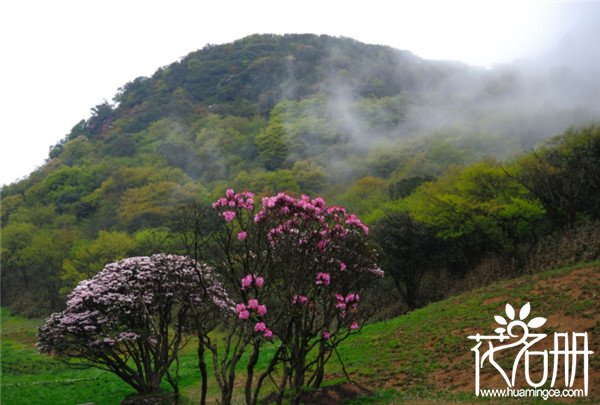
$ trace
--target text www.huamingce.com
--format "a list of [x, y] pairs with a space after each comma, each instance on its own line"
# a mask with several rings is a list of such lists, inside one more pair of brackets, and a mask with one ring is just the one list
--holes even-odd
[[585, 397], [584, 389], [535, 389], [531, 388], [527, 389], [519, 389], [506, 388], [502, 389], [481, 389], [480, 396], [487, 397], [499, 397], [522, 398], [532, 398], [532, 397], [545, 399], [561, 397], [568, 398]]

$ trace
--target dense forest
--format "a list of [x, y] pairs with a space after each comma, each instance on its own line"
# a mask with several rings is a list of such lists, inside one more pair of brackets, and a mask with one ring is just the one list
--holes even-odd
[[260, 196], [284, 192], [294, 195], [322, 196], [330, 204], [342, 204], [369, 224], [387, 282], [395, 287], [402, 311], [442, 297], [473, 274], [484, 271], [496, 278], [526, 269], [542, 242], [577, 229], [591, 229], [600, 216], [600, 134], [597, 83], [544, 59], [542, 70], [534, 63], [483, 69], [452, 62], [424, 60], [408, 52], [342, 38], [310, 35], [254, 35], [226, 45], [209, 45], [156, 72], [125, 84], [113, 98], [92, 108], [90, 117], [76, 124], [65, 138], [51, 148], [46, 162], [26, 178], [2, 188], [1, 303], [24, 315], [41, 315], [61, 308], [68, 293], [81, 281], [99, 272], [106, 264], [126, 257], [166, 253], [187, 254], [183, 224], [190, 207], [210, 204], [228, 189], [251, 190]]

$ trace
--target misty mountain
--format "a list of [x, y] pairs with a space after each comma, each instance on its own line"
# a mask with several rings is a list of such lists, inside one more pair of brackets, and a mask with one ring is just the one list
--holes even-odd
[[[78, 123], [63, 140], [51, 148], [48, 162], [24, 181], [4, 188], [4, 195], [23, 194], [63, 168], [105, 166], [95, 183], [96, 189], [118, 169], [159, 165], [181, 171], [177, 181], [184, 178], [209, 192], [222, 180], [246, 187], [257, 182], [262, 189], [276, 170], [289, 170], [291, 189], [322, 192], [332, 184], [371, 175], [383, 177], [437, 176], [452, 164], [464, 164], [489, 156], [506, 159], [569, 127], [586, 124], [600, 118], [598, 48], [582, 46], [593, 43], [598, 27], [589, 27], [566, 37], [542, 57], [486, 69], [449, 61], [429, 61], [392, 47], [364, 44], [348, 38], [310, 35], [255, 35], [224, 45], [209, 45], [159, 69], [150, 77], [139, 77], [125, 84], [112, 100], [93, 107], [91, 117]], [[320, 187], [306, 188], [299, 179], [298, 167], [308, 168], [324, 180]], [[74, 193], [55, 202], [44, 195], [44, 204], [80, 203], [84, 195]], [[84, 211], [95, 212], [93, 200]], [[30, 204], [41, 203], [31, 196]]]
[[[598, 47], [583, 46], [592, 43], [599, 28], [590, 26], [566, 37], [553, 49], [541, 57], [488, 69], [472, 67], [457, 62], [424, 60], [408, 52], [385, 46], [364, 44], [348, 38], [310, 35], [255, 35], [224, 45], [209, 45], [157, 70], [151, 77], [140, 77], [125, 84], [112, 101], [93, 107], [91, 117], [78, 123], [66, 137], [51, 149], [47, 163], [22, 184], [6, 187], [4, 192], [10, 194], [13, 188], [22, 189], [61, 168], [128, 157], [130, 161], [114, 165], [136, 166], [146, 164], [150, 155], [157, 162], [183, 170], [185, 175], [211, 189], [216, 181], [231, 180], [248, 172], [287, 169], [304, 160], [333, 174], [331, 178], [346, 180], [372, 174], [387, 176], [394, 173], [436, 175], [444, 167], [432, 168], [426, 163], [405, 173], [406, 156], [425, 152], [441, 142], [451, 155], [510, 157], [569, 127], [590, 123], [600, 116], [600, 96]], [[368, 165], [379, 159], [390, 160], [388, 167], [377, 171]], [[463, 163], [460, 157], [453, 156], [441, 165]]]
[[45, 308], [56, 308], [77, 281], [91, 276], [106, 263], [125, 256], [178, 251], [174, 226], [180, 206], [195, 201], [210, 202], [227, 188], [248, 189], [260, 194], [281, 192], [318, 194], [363, 216], [410, 195], [416, 187], [459, 167], [485, 160], [507, 160], [571, 126], [583, 125], [600, 118], [595, 64], [579, 62], [573, 46], [562, 45], [541, 59], [484, 69], [449, 61], [427, 61], [408, 52], [385, 46], [364, 44], [351, 39], [311, 35], [254, 35], [228, 44], [207, 46], [157, 70], [151, 77], [139, 77], [125, 84], [111, 101], [92, 107], [90, 118], [79, 121], [61, 142], [51, 147], [47, 161], [27, 178], [2, 188], [2, 302], [23, 313], [38, 313]]

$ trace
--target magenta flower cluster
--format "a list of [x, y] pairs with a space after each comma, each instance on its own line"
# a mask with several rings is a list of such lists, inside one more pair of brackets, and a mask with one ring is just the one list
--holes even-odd
[[268, 338], [266, 339], [272, 338], [273, 334], [271, 330], [266, 326], [264, 322], [257, 322], [254, 327], [254, 332], [262, 333], [263, 337]]
[[322, 285], [329, 286], [331, 281], [330, 282], [331, 278], [329, 273], [325, 273], [321, 272], [317, 274], [315, 282], [316, 285]]
[[[383, 277], [383, 272], [376, 266], [365, 268], [353, 264], [351, 268], [348, 263], [358, 263], [344, 254], [353, 255], [347, 248], [350, 243], [365, 243], [361, 240], [369, 233], [369, 229], [353, 214], [349, 214], [344, 207], [328, 206], [321, 197], [310, 199], [306, 194], [298, 198], [280, 192], [277, 195], [262, 198], [260, 210], [253, 216], [253, 222], [257, 225], [265, 227], [267, 241], [274, 252], [278, 252], [281, 243], [282, 255], [295, 255], [299, 257], [314, 258], [317, 270], [313, 275], [314, 285], [320, 287], [337, 288], [337, 280], [350, 269], [354, 272], [366, 272], [376, 277]], [[233, 211], [240, 207], [249, 212], [255, 212], [248, 202], [254, 202], [254, 194], [247, 192], [237, 193], [230, 188], [224, 197], [214, 202], [213, 207], [221, 211], [226, 222], [231, 222], [237, 214], [244, 211]], [[346, 295], [331, 293], [335, 298], [335, 307], [340, 320], [351, 330], [356, 330], [359, 324], [355, 320], [360, 299], [358, 293], [350, 293]], [[241, 280], [241, 291], [247, 291], [253, 286], [260, 288], [264, 282], [264, 278], [248, 273]], [[250, 319], [252, 311], [257, 312], [254, 298], [246, 303], [237, 305], [238, 319]], [[304, 305], [310, 302], [306, 294], [294, 294], [291, 299], [291, 305]], [[244, 241], [248, 236], [246, 229], [235, 231], [234, 225], [232, 231], [237, 232], [237, 240]], [[324, 326], [323, 339], [330, 339], [331, 334]], [[267, 323], [262, 319], [259, 328]], [[316, 307], [311, 305], [311, 311], [317, 311]], [[353, 316], [347, 317], [350, 312]]]
[[[262, 210], [255, 215], [254, 220], [257, 224], [269, 218], [276, 220], [277, 224], [269, 230], [267, 237], [274, 247], [279, 237], [287, 235], [298, 235], [298, 245], [302, 247], [313, 243], [320, 253], [324, 253], [334, 245], [334, 240], [339, 239], [343, 240], [352, 232], [361, 232], [368, 236], [369, 229], [353, 214], [348, 214], [344, 207], [326, 206], [325, 202], [320, 196], [312, 200], [307, 195], [303, 195], [299, 198], [292, 197], [284, 193], [280, 193], [275, 196], [262, 198]], [[320, 224], [320, 229], [315, 228], [314, 224]], [[307, 229], [311, 232], [306, 234]]]
[[213, 209], [224, 208], [222, 207], [231, 209], [238, 208], [244, 209], [250, 211], [254, 210], [254, 194], [250, 192], [237, 193], [232, 189], [227, 189], [225, 196], [214, 202], [212, 205]]
[[[259, 303], [258, 299], [253, 298], [248, 300], [247, 304], [241, 303], [236, 305], [236, 312], [239, 319], [244, 320], [250, 319], [252, 314], [258, 317], [264, 317], [267, 312], [267, 306]], [[263, 321], [258, 321], [260, 322], [255, 323], [254, 330], [256, 332], [261, 332], [265, 338], [272, 338], [272, 332], [266, 325]]]
[[[237, 193], [232, 189], [227, 189], [225, 196], [216, 201], [211, 205], [215, 209], [225, 209], [221, 214], [227, 223], [231, 222], [236, 216], [236, 209], [241, 209], [251, 211], [254, 209], [254, 194], [250, 192]], [[239, 235], [240, 240], [245, 239], [245, 235], [241, 237]]]
[[241, 279], [241, 288], [242, 290], [246, 290], [253, 286], [253, 285], [257, 287], [257, 288], [261, 288], [263, 286], [264, 282], [264, 278], [260, 276], [256, 276], [252, 274], [248, 274]]
[[340, 312], [341, 317], [344, 318], [346, 317], [347, 311], [354, 312], [358, 312], [358, 306], [360, 299], [360, 295], [357, 293], [349, 293], [345, 296], [339, 293], [335, 293], [336, 303], [336, 307]]
[[303, 305], [307, 303], [308, 301], [308, 297], [304, 295], [294, 295], [292, 299], [292, 304], [297, 305]]

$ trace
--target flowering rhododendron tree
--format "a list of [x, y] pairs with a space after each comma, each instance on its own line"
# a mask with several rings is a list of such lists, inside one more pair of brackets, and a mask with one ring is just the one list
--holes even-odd
[[[239, 335], [234, 346], [237, 350], [232, 359], [240, 358], [246, 343], [251, 345], [246, 384], [246, 403], [253, 404], [258, 402], [258, 393], [265, 378], [274, 375], [273, 371], [281, 365], [278, 397], [280, 401], [287, 386], [291, 387], [297, 402], [303, 386], [319, 387], [324, 377], [324, 367], [342, 341], [360, 329], [368, 314], [363, 310], [364, 292], [372, 281], [384, 275], [376, 265], [374, 252], [367, 243], [368, 229], [360, 220], [341, 207], [327, 206], [322, 198], [311, 199], [307, 196], [296, 198], [282, 193], [262, 199], [262, 204], [255, 209], [254, 196], [250, 192], [236, 193], [230, 189], [224, 197], [214, 202], [213, 207], [222, 217], [224, 229], [217, 242], [222, 254], [213, 267], [225, 278], [232, 299], [236, 302], [236, 331]], [[260, 351], [265, 342], [272, 342], [278, 347], [265, 371], [254, 380], [253, 375]]]
[[221, 313], [221, 322], [224, 330], [223, 339], [216, 340], [207, 333], [202, 336], [199, 357], [204, 348], [208, 349], [212, 354], [215, 379], [221, 392], [220, 403], [225, 404], [231, 403], [234, 389], [236, 367], [249, 346], [253, 348], [247, 368], [247, 376], [245, 386], [246, 403], [255, 403], [264, 380], [272, 372], [278, 361], [273, 361], [259, 377], [254, 379], [254, 369], [258, 359], [258, 354], [263, 344], [272, 342], [273, 333], [269, 327], [267, 319], [269, 311], [263, 289], [265, 281], [261, 274], [266, 272], [265, 267], [269, 262], [269, 254], [267, 240], [267, 227], [254, 223], [254, 196], [251, 192], [236, 193], [232, 190], [227, 190], [226, 195], [215, 202], [212, 206], [221, 219], [221, 228], [212, 241], [210, 262], [221, 277], [232, 300], [236, 304], [233, 313]]
[[177, 375], [171, 375], [169, 368], [177, 359], [179, 349], [186, 339], [185, 333], [194, 314], [218, 310], [232, 311], [233, 307], [223, 287], [217, 280], [210, 267], [196, 264], [195, 260], [182, 256], [157, 254], [150, 257], [133, 257], [109, 264], [93, 278], [81, 282], [70, 294], [64, 311], [52, 314], [38, 332], [38, 348], [41, 352], [55, 355], [65, 362], [79, 366], [93, 366], [116, 374], [140, 393], [150, 393], [157, 390], [164, 375], [177, 393]]

